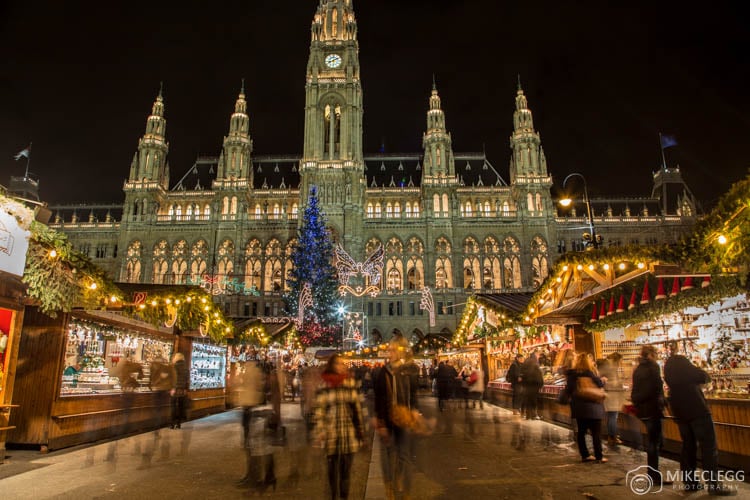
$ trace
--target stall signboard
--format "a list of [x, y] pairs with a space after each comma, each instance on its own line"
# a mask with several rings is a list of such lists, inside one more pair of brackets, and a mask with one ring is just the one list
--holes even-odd
[[30, 232], [20, 227], [15, 217], [4, 210], [0, 210], [0, 270], [18, 276], [22, 276], [25, 267], [26, 255], [28, 249]]

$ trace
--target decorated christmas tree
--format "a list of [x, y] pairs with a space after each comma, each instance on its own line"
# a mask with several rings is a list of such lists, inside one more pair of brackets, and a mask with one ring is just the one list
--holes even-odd
[[307, 205], [304, 211], [302, 224], [298, 232], [298, 242], [291, 255], [293, 267], [288, 276], [287, 282], [290, 290], [285, 297], [288, 312], [294, 316], [298, 316], [299, 298], [306, 283], [310, 284], [313, 304], [305, 308], [303, 326], [298, 330], [300, 342], [305, 345], [333, 345], [336, 333], [339, 327], [336, 315], [339, 299], [337, 274], [333, 262], [333, 245], [324, 214], [319, 205], [316, 188], [312, 187]]
[[722, 331], [716, 343], [712, 353], [712, 359], [714, 367], [723, 370], [731, 369], [731, 358], [735, 356], [736, 352], [733, 344], [732, 344], [730, 336], [726, 329]]

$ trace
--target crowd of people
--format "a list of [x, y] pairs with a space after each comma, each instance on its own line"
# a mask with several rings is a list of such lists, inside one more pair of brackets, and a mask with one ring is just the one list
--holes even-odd
[[[276, 485], [272, 448], [284, 443], [284, 426], [281, 420], [280, 404], [291, 380], [297, 379], [291, 390], [292, 398], [299, 397], [300, 411], [304, 420], [308, 445], [319, 448], [326, 457], [330, 498], [347, 498], [350, 491], [350, 477], [356, 453], [367, 446], [366, 429], [369, 425], [380, 441], [382, 474], [387, 498], [410, 498], [415, 436], [432, 433], [435, 423], [421, 416], [418, 391], [431, 386], [441, 411], [460, 405], [467, 409], [483, 406], [483, 395], [487, 386], [486, 374], [479, 363], [465, 362], [456, 367], [450, 358], [431, 366], [415, 363], [406, 339], [397, 336], [389, 343], [386, 363], [349, 365], [341, 355], [333, 354], [324, 365], [297, 363], [292, 370], [280, 359], [275, 362], [262, 358], [238, 364], [232, 385], [233, 404], [242, 408], [243, 445], [247, 456], [246, 473], [239, 485], [261, 492]], [[706, 373], [674, 350], [664, 365], [663, 376], [653, 346], [644, 346], [631, 378], [618, 352], [597, 361], [590, 354], [564, 350], [558, 352], [551, 370], [565, 383], [557, 402], [570, 405], [575, 440], [582, 462], [607, 463], [601, 435], [606, 435], [610, 451], [621, 443], [617, 428], [618, 413], [626, 407], [644, 423], [648, 470], [654, 482], [665, 484], [659, 468], [659, 454], [662, 443], [662, 422], [665, 406], [671, 402], [671, 413], [677, 420], [683, 443], [681, 466], [685, 488], [691, 491], [705, 486], [714, 495], [732, 494], [718, 479], [717, 448], [712, 419], [700, 387], [710, 379]], [[539, 392], [545, 381], [537, 355], [531, 351], [527, 357], [517, 353], [505, 376], [512, 388], [514, 414], [529, 420], [540, 419]], [[373, 414], [369, 417], [363, 401], [363, 392], [373, 396]], [[704, 476], [695, 475], [698, 446], [701, 450]], [[591, 434], [592, 450], [587, 444], [587, 434]]]

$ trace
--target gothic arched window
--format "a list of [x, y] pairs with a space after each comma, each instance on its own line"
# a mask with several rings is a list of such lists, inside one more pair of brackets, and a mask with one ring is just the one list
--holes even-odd
[[435, 248], [436, 259], [435, 264], [435, 284], [436, 288], [453, 288], [451, 257], [451, 246], [449, 241], [445, 237], [441, 237], [436, 241]]
[[136, 240], [129, 245], [126, 253], [127, 257], [127, 261], [124, 281], [130, 283], [136, 283], [140, 282], [141, 268], [141, 263], [142, 243]]
[[533, 238], [531, 245], [532, 267], [532, 276], [534, 288], [538, 288], [548, 276], [548, 247], [546, 241], [539, 236]]
[[486, 289], [498, 289], [502, 288], [502, 278], [500, 252], [500, 246], [497, 240], [492, 235], [485, 238], [483, 250], [484, 255], [483, 262], [482, 279], [483, 281], [482, 286]]
[[522, 284], [522, 280], [520, 264], [520, 245], [514, 237], [508, 235], [503, 242], [503, 284], [504, 288], [521, 288]]
[[191, 249], [191, 267], [190, 272], [192, 281], [196, 283], [200, 282], [207, 269], [207, 259], [209, 254], [208, 249], [208, 245], [206, 241], [201, 239], [194, 244]]
[[187, 262], [188, 244], [183, 238], [173, 245], [172, 250], [172, 272], [171, 270], [172, 277], [171, 282], [174, 284], [184, 284], [187, 276]]
[[154, 246], [153, 253], [153, 264], [152, 283], [159, 284], [165, 283], [165, 280], [168, 269], [168, 252], [169, 246], [166, 240], [161, 240]]
[[245, 285], [246, 289], [250, 289], [255, 291], [259, 291], [262, 285], [261, 280], [261, 264], [262, 246], [258, 239], [253, 239], [245, 246]]

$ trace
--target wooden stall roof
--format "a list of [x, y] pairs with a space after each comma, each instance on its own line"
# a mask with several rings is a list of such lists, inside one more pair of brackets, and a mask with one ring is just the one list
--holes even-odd
[[475, 297], [479, 302], [502, 309], [515, 314], [521, 313], [525, 311], [534, 293], [526, 292], [520, 293], [485, 294], [476, 294]]
[[645, 275], [652, 275], [657, 278], [681, 277], [686, 276], [698, 277], [709, 276], [708, 274], [685, 271], [676, 265], [660, 263], [656, 261], [642, 267], [637, 266], [626, 272], [619, 271], [614, 263], [605, 267], [588, 265], [565, 265], [556, 276], [551, 276], [541, 287], [547, 287], [547, 294], [537, 305], [534, 314], [534, 324], [573, 323], [585, 322], [585, 318], [593, 302], [614, 288]]
[[70, 312], [73, 317], [91, 321], [101, 322], [144, 333], [151, 334], [157, 333], [163, 335], [174, 335], [174, 328], [159, 327], [149, 323], [127, 316], [121, 312], [104, 310], [74, 310]]

